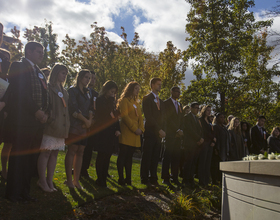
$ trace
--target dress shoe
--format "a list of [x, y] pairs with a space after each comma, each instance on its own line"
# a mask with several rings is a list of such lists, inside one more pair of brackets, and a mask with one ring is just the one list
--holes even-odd
[[131, 186], [132, 184], [131, 183], [131, 179], [125, 179], [125, 182], [126, 184]]
[[38, 181], [37, 180], [37, 185], [45, 192], [53, 192], [53, 190], [48, 187], [48, 188], [43, 187], [43, 185]]
[[147, 186], [150, 186], [152, 184], [148, 181], [150, 180], [141, 180], [141, 184], [143, 184]]
[[124, 186], [126, 184], [124, 179], [119, 179], [118, 182], [119, 185]]
[[157, 180], [153, 181], [150, 181], [151, 185], [155, 186], [159, 186], [159, 184]]
[[103, 183], [97, 179], [95, 182], [99, 187], [103, 188], [107, 188], [107, 186], [106, 182], [104, 183]]

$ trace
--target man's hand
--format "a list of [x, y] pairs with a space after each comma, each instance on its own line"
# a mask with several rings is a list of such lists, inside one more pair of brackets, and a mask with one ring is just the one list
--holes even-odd
[[199, 140], [200, 141], [196, 143], [199, 145], [201, 145], [204, 141], [204, 139], [202, 138]]
[[135, 132], [136, 135], [141, 135], [143, 133], [141, 129], [138, 128]]
[[36, 119], [40, 121], [42, 123], [46, 123], [48, 118], [48, 117], [47, 113], [46, 115], [44, 111], [40, 110], [38, 110], [35, 114]]
[[177, 133], [181, 136], [183, 136], [183, 131], [181, 130], [180, 129]]
[[115, 134], [116, 138], [117, 137], [121, 135], [121, 132], [120, 131], [116, 131]]
[[161, 129], [160, 131], [159, 129], [159, 134], [160, 138], [164, 138], [166, 135], [166, 133]]

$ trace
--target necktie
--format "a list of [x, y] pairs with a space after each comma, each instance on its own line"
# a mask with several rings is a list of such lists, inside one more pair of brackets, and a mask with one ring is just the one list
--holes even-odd
[[175, 101], [175, 106], [176, 112], [178, 115], [178, 103], [179, 102]]
[[158, 110], [160, 110], [160, 106], [159, 97], [157, 95], [156, 99], [157, 101], [156, 105], [157, 103]]

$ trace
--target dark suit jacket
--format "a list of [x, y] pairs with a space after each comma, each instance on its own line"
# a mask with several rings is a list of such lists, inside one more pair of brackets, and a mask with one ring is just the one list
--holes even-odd
[[203, 133], [202, 128], [197, 119], [197, 122], [195, 119], [192, 113], [191, 112], [184, 116], [184, 120], [183, 124], [184, 128], [183, 130], [184, 134], [184, 146], [189, 149], [194, 148], [197, 146], [197, 142], [202, 138], [203, 138]]
[[169, 98], [162, 103], [164, 103], [165, 117], [165, 121], [164, 119], [166, 131], [166, 138], [175, 138], [175, 137], [177, 133], [178, 129], [183, 130], [183, 117], [182, 106], [178, 101], [178, 105], [180, 105], [181, 109], [181, 112], [178, 106], [178, 113], [177, 114], [175, 106], [171, 98]]
[[29, 62], [24, 58], [18, 62], [13, 62], [10, 68], [9, 75], [10, 84], [8, 88], [9, 90], [9, 100], [7, 104], [8, 113], [10, 121], [13, 127], [17, 128], [21, 128], [33, 126], [43, 127], [43, 125], [36, 119], [35, 114], [40, 108], [34, 101], [32, 97], [31, 74], [33, 74], [33, 69]]
[[[267, 146], [267, 141], [263, 134], [262, 135], [258, 128], [256, 124], [255, 126], [252, 127], [250, 131], [250, 135], [252, 144], [250, 150], [249, 148], [250, 153], [257, 154], [259, 154], [262, 149], [266, 150]], [[263, 129], [262, 127], [263, 131], [265, 131], [264, 127]]]
[[[105, 98], [105, 96], [99, 96], [96, 101], [96, 109], [95, 113], [96, 121], [94, 125], [93, 124], [94, 130], [93, 128], [95, 135], [96, 133], [96, 142], [94, 147], [95, 151], [111, 153], [113, 153], [118, 145], [118, 137], [115, 136], [115, 132], [120, 130], [119, 119], [118, 121], [119, 112], [117, 111], [116, 110], [113, 98]], [[111, 112], [113, 113], [115, 118], [112, 118], [110, 114]]]
[[153, 94], [154, 93], [149, 93], [151, 94], [146, 95], [143, 99], [142, 105], [144, 114], [146, 120], [145, 124], [145, 128], [144, 137], [159, 137], [159, 133], [158, 133], [161, 129], [165, 131], [164, 126], [164, 108], [163, 101], [159, 98], [160, 104], [160, 109], [159, 111]]

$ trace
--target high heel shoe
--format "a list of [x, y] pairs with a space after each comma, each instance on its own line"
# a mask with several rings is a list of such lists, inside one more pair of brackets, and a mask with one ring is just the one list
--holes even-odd
[[53, 192], [53, 190], [49, 188], [44, 188], [42, 184], [38, 181], [37, 184], [44, 192]]
[[76, 187], [72, 184], [74, 183], [70, 184], [68, 183], [66, 179], [64, 183], [67, 187], [71, 188], [75, 188]]

